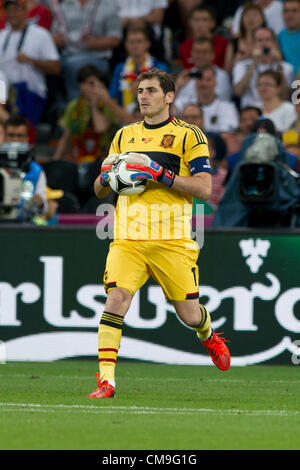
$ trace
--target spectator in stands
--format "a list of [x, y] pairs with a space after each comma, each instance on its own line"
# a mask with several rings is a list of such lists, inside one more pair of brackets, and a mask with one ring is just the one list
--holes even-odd
[[129, 24], [134, 25], [135, 20], [141, 20], [151, 25], [157, 38], [161, 36], [161, 30], [165, 11], [168, 6], [168, 0], [117, 0], [117, 10], [122, 22], [124, 28], [128, 26]]
[[284, 60], [289, 63], [293, 65], [295, 76], [298, 72], [300, 67], [300, 57], [299, 53], [300, 47], [300, 0], [285, 0], [283, 8], [283, 15], [286, 27], [286, 28], [281, 31], [278, 36], [278, 40], [281, 48]]
[[244, 7], [241, 15], [240, 22], [239, 34], [233, 38], [226, 49], [225, 59], [225, 63], [224, 67], [227, 72], [231, 73], [232, 69], [236, 62], [252, 58], [252, 50], [254, 46], [254, 31], [260, 27], [265, 27], [266, 23], [263, 11], [257, 3], [247, 3]]
[[189, 15], [189, 24], [191, 32], [191, 36], [189, 37], [179, 45], [179, 56], [184, 68], [189, 68], [194, 65], [192, 61], [191, 54], [192, 47], [194, 40], [200, 37], [205, 37], [212, 38], [214, 47], [214, 64], [223, 68], [226, 49], [229, 43], [228, 39], [214, 32], [216, 21], [214, 11], [208, 6], [197, 6], [192, 9]]
[[241, 140], [242, 140], [251, 133], [253, 126], [255, 122], [261, 115], [262, 114], [260, 109], [258, 108], [252, 107], [248, 107], [243, 109], [240, 111], [240, 123], [238, 131], [238, 133], [240, 136]]
[[[30, 171], [24, 175], [24, 181], [30, 181], [33, 185], [33, 198], [40, 213], [44, 212], [47, 208], [46, 187], [46, 176], [42, 167], [36, 161], [32, 160], [30, 164]], [[21, 116], [11, 116], [5, 123], [5, 142], [16, 142], [29, 144], [29, 125], [27, 119]]]
[[7, 21], [9, 26], [0, 32], [0, 70], [5, 72], [6, 77], [13, 87], [15, 94], [15, 104], [18, 110], [18, 114], [27, 118], [31, 124], [30, 142], [34, 142], [34, 131], [41, 118], [47, 99], [47, 90], [45, 74], [59, 74], [60, 70], [59, 56], [55, 45], [50, 34], [46, 29], [34, 24], [27, 24], [27, 13], [24, 0], [5, 0], [4, 4]]
[[103, 75], [107, 75], [109, 71], [109, 61], [112, 56], [112, 51], [120, 44], [120, 40], [122, 36], [122, 29], [117, 6], [116, 0], [103, 1], [83, 0], [68, 0], [57, 4], [57, 9], [53, 11], [54, 17], [52, 32], [54, 40], [61, 53], [62, 72], [66, 93], [67, 102], [77, 98], [80, 93], [77, 80], [77, 74], [80, 68], [88, 64], [92, 64], [100, 70]]
[[197, 104], [189, 104], [184, 107], [181, 115], [181, 119], [188, 123], [196, 126], [203, 130], [208, 137], [213, 140], [214, 155], [217, 161], [220, 162], [222, 161], [222, 164], [227, 167], [226, 161], [226, 157], [227, 151], [225, 140], [217, 133], [209, 131], [206, 131], [204, 127], [203, 114], [202, 108]]
[[281, 52], [275, 36], [272, 30], [268, 28], [258, 28], [254, 34], [254, 47], [252, 53], [253, 58], [237, 62], [233, 68], [232, 73], [232, 77], [235, 95], [241, 98], [240, 102], [241, 108], [248, 106], [261, 107], [261, 100], [258, 94], [257, 85], [257, 79], [260, 73], [269, 69], [276, 70], [283, 73], [282, 90], [282, 98], [287, 99], [290, 93], [290, 88], [294, 78], [294, 73], [292, 65], [282, 60]]
[[138, 74], [152, 68], [158, 68], [167, 71], [169, 71], [167, 64], [158, 60], [154, 57], [150, 55], [149, 51], [151, 43], [145, 29], [132, 27], [127, 30], [124, 44], [127, 55], [127, 59], [117, 65], [114, 69], [109, 89], [111, 97], [115, 99], [119, 105], [125, 108], [129, 113], [136, 108], [137, 100], [136, 101], [137, 89], [137, 80]]
[[277, 132], [281, 133], [292, 128], [297, 120], [297, 114], [294, 105], [289, 101], [283, 101], [280, 96], [281, 95], [282, 73], [271, 70], [267, 70], [259, 75], [257, 86], [259, 95], [262, 102], [262, 114], [267, 118], [271, 119], [275, 126]]
[[186, 31], [188, 31], [189, 27], [189, 15], [192, 10], [193, 9], [197, 6], [199, 6], [203, 4], [203, 0], [178, 0], [174, 2], [177, 3], [178, 7], [179, 16]]
[[203, 112], [201, 106], [198, 104], [187, 104], [183, 109], [181, 115], [182, 120], [183, 120], [190, 124], [195, 125], [204, 131]]
[[109, 108], [102, 102], [101, 97], [98, 92], [98, 88], [105, 87], [102, 76], [98, 68], [92, 65], [86, 65], [79, 70], [78, 75], [78, 82], [81, 93], [80, 97], [74, 100], [69, 103], [61, 120], [61, 124], [64, 130], [62, 135], [58, 143], [56, 151], [53, 157], [54, 160], [65, 159], [71, 160], [79, 164], [92, 162], [98, 159], [108, 150], [113, 133], [114, 125], [116, 120]]
[[[47, 6], [42, 3], [37, 2], [34, 0], [25, 0], [26, 9], [27, 13], [27, 19], [29, 24], [33, 23], [45, 28], [50, 31], [52, 22], [52, 15], [50, 10]], [[6, 24], [6, 16], [5, 14], [1, 17], [0, 24], [0, 29], [4, 28]]]
[[[283, 8], [281, 0], [256, 0], [255, 3], [257, 3], [263, 11], [266, 21], [268, 27], [273, 31], [275, 35], [278, 35], [285, 27], [283, 16]], [[236, 38], [240, 33], [240, 20], [243, 9], [246, 5], [241, 5], [236, 11], [233, 20], [232, 29], [232, 33]]]
[[47, 209], [43, 213], [36, 216], [33, 219], [34, 224], [41, 226], [42, 225], [58, 225], [58, 216], [57, 211], [59, 207], [59, 201], [64, 195], [64, 191], [59, 189], [53, 189], [47, 186], [46, 189], [47, 205]]
[[240, 120], [239, 127], [236, 132], [230, 133], [227, 134], [223, 137], [226, 143], [227, 151], [228, 155], [234, 154], [240, 150], [243, 140], [250, 134], [253, 127], [255, 121], [260, 117], [262, 113], [259, 108], [249, 106], [240, 110]]
[[199, 38], [194, 40], [192, 47], [191, 55], [194, 65], [191, 69], [185, 69], [177, 76], [176, 83], [176, 91], [178, 98], [182, 100], [185, 105], [193, 101], [193, 97], [196, 93], [196, 82], [197, 78], [201, 77], [202, 71], [206, 66], [213, 66], [215, 71], [216, 85], [216, 95], [223, 100], [230, 101], [232, 97], [232, 88], [229, 74], [224, 70], [216, 65], [213, 65], [214, 56], [213, 43], [212, 39], [206, 37], [204, 38]]
[[223, 0], [211, 0], [207, 1], [199, 0], [175, 0], [176, 3], [178, 3], [180, 14], [183, 20], [183, 24], [185, 24], [187, 29], [188, 23], [188, 15], [192, 8], [199, 5], [208, 4], [214, 8], [216, 19], [217, 26], [221, 27], [225, 25], [227, 20], [232, 18], [240, 4], [242, 0], [231, 0], [230, 2], [226, 2]]
[[[216, 96], [216, 80], [214, 68], [211, 66], [203, 69], [201, 77], [196, 79], [196, 93], [191, 103], [198, 103], [201, 107], [203, 111], [204, 125], [205, 131], [209, 131], [221, 133], [225, 133], [230, 132], [238, 128], [239, 122], [239, 118], [237, 108], [233, 102], [225, 101]], [[185, 105], [179, 96], [175, 98], [174, 105], [175, 109], [180, 115]]]

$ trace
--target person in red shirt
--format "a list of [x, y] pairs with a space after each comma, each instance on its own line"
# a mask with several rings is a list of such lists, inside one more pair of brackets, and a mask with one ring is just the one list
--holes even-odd
[[189, 20], [190, 36], [184, 41], [179, 44], [179, 57], [184, 68], [191, 68], [193, 65], [191, 57], [191, 51], [194, 39], [205, 37], [213, 38], [214, 52], [214, 64], [220, 67], [224, 66], [225, 51], [229, 42], [226, 38], [218, 34], [214, 33], [216, 22], [214, 11], [208, 6], [200, 6], [198, 5], [191, 10], [189, 16]]
[[[27, 11], [27, 18], [30, 22], [34, 22], [36, 24], [49, 30], [51, 29], [52, 21], [52, 14], [49, 8], [44, 5], [33, 0], [25, 0], [26, 7]], [[6, 18], [4, 10], [0, 18], [0, 29], [3, 29], [6, 25]], [[1, 5], [3, 2], [1, 0]]]

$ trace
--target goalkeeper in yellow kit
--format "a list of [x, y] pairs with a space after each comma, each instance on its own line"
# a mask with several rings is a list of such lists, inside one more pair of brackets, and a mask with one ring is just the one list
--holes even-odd
[[193, 196], [204, 201], [210, 197], [212, 184], [207, 139], [199, 128], [171, 116], [169, 110], [175, 95], [175, 87], [173, 81], [166, 72], [156, 69], [142, 73], [138, 78], [138, 101], [144, 120], [124, 127], [117, 132], [112, 142], [108, 157], [104, 160], [100, 175], [94, 183], [95, 194], [100, 198], [105, 197], [111, 189], [109, 185], [109, 171], [118, 160], [121, 153], [131, 152], [126, 159], [128, 169], [134, 170], [134, 178], [148, 180], [146, 189], [141, 195], [119, 196], [115, 214], [115, 236], [108, 253], [104, 277], [107, 299], [98, 330], [98, 349], [100, 374], [96, 373], [99, 387], [87, 397], [92, 398], [114, 397], [115, 392], [115, 369], [122, 332], [123, 320], [129, 308], [135, 292], [152, 276], [162, 288], [167, 299], [172, 302], [180, 320], [193, 329], [217, 366], [222, 370], [227, 370], [230, 366], [230, 353], [222, 338], [212, 330], [210, 315], [205, 306], [199, 303], [198, 267], [197, 262], [199, 251], [197, 243], [191, 239], [190, 230]]

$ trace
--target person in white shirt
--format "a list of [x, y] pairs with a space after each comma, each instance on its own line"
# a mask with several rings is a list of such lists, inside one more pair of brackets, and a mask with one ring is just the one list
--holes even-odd
[[67, 0], [61, 1], [55, 0], [51, 0], [51, 3], [56, 5], [52, 30], [52, 35], [55, 42], [60, 51], [60, 57], [62, 68], [62, 76], [64, 83], [65, 95], [61, 97], [61, 101], [64, 101], [64, 105], [79, 97], [80, 93], [77, 80], [77, 75], [79, 71], [83, 66], [90, 65], [96, 66], [104, 76], [109, 74], [110, 61], [113, 55], [113, 51], [120, 45], [122, 37], [122, 27], [116, 0]]
[[165, 11], [168, 6], [168, 0], [117, 0], [118, 12], [119, 16], [121, 19], [123, 27], [127, 27], [128, 23], [138, 19], [151, 24], [157, 36], [160, 36], [161, 28], [162, 23]]
[[282, 77], [282, 73], [271, 70], [267, 70], [259, 75], [257, 84], [259, 95], [262, 101], [262, 115], [272, 120], [278, 133], [282, 133], [292, 128], [295, 124], [297, 120], [297, 115], [295, 107], [290, 101], [283, 101], [280, 97]]
[[[197, 103], [201, 106], [203, 113], [204, 126], [205, 130], [220, 133], [224, 133], [231, 132], [237, 129], [239, 125], [239, 116], [237, 108], [233, 102], [222, 100], [216, 96], [216, 80], [214, 68], [211, 66], [203, 69], [201, 78], [197, 79], [196, 84], [196, 94], [193, 96], [190, 104]], [[186, 104], [185, 105], [179, 97], [175, 97], [174, 105], [176, 112], [180, 114], [183, 110]]]
[[[256, 0], [255, 2], [262, 8], [264, 15], [266, 19], [267, 26], [273, 30], [277, 36], [286, 26], [283, 17], [283, 6], [282, 1], [278, 0]], [[240, 22], [241, 16], [245, 5], [241, 5], [237, 10], [233, 18], [232, 28], [232, 32], [233, 36], [237, 37], [240, 32]]]
[[37, 25], [27, 23], [27, 12], [24, 0], [5, 0], [4, 5], [7, 22], [5, 29], [0, 31], [0, 71], [4, 72], [8, 80], [15, 90], [16, 96], [16, 105], [18, 109], [18, 114], [27, 118], [35, 128], [38, 123], [42, 114], [47, 98], [46, 74], [51, 74], [56, 75], [60, 73], [60, 65], [58, 52], [50, 34], [46, 29]]
[[232, 73], [232, 79], [235, 95], [240, 98], [240, 104], [241, 108], [251, 106], [260, 107], [262, 103], [257, 90], [257, 79], [259, 74], [269, 69], [280, 71], [283, 74], [282, 89], [283, 96], [287, 99], [289, 95], [292, 83], [294, 79], [294, 71], [292, 65], [282, 60], [281, 52], [275, 36], [272, 30], [264, 27], [256, 30], [254, 36], [254, 47], [252, 53], [252, 58], [237, 62], [233, 68]]
[[176, 91], [178, 99], [182, 100], [186, 104], [190, 103], [196, 93], [196, 83], [197, 79], [201, 78], [202, 69], [212, 65], [215, 71], [216, 85], [216, 95], [223, 100], [230, 101], [232, 97], [232, 89], [230, 77], [227, 72], [216, 65], [213, 65], [214, 57], [214, 47], [213, 42], [210, 38], [204, 37], [194, 40], [192, 47], [191, 54], [192, 61], [194, 65], [191, 69], [184, 69], [178, 76], [176, 82]]

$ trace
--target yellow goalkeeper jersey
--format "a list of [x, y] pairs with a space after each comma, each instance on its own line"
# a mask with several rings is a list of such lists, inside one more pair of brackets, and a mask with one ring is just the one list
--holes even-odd
[[[196, 126], [192, 125], [171, 116], [167, 121], [157, 125], [150, 125], [142, 121], [125, 126], [117, 131], [111, 144], [109, 154], [129, 152], [144, 153], [156, 162], [173, 171], [179, 176], [190, 176], [201, 171], [211, 172], [209, 158], [209, 152], [206, 135]], [[148, 181], [145, 191], [141, 194], [127, 196], [123, 195], [119, 196], [115, 213], [114, 232], [115, 239], [158, 240], [183, 239], [191, 239], [192, 196], [179, 192], [160, 183]]]

